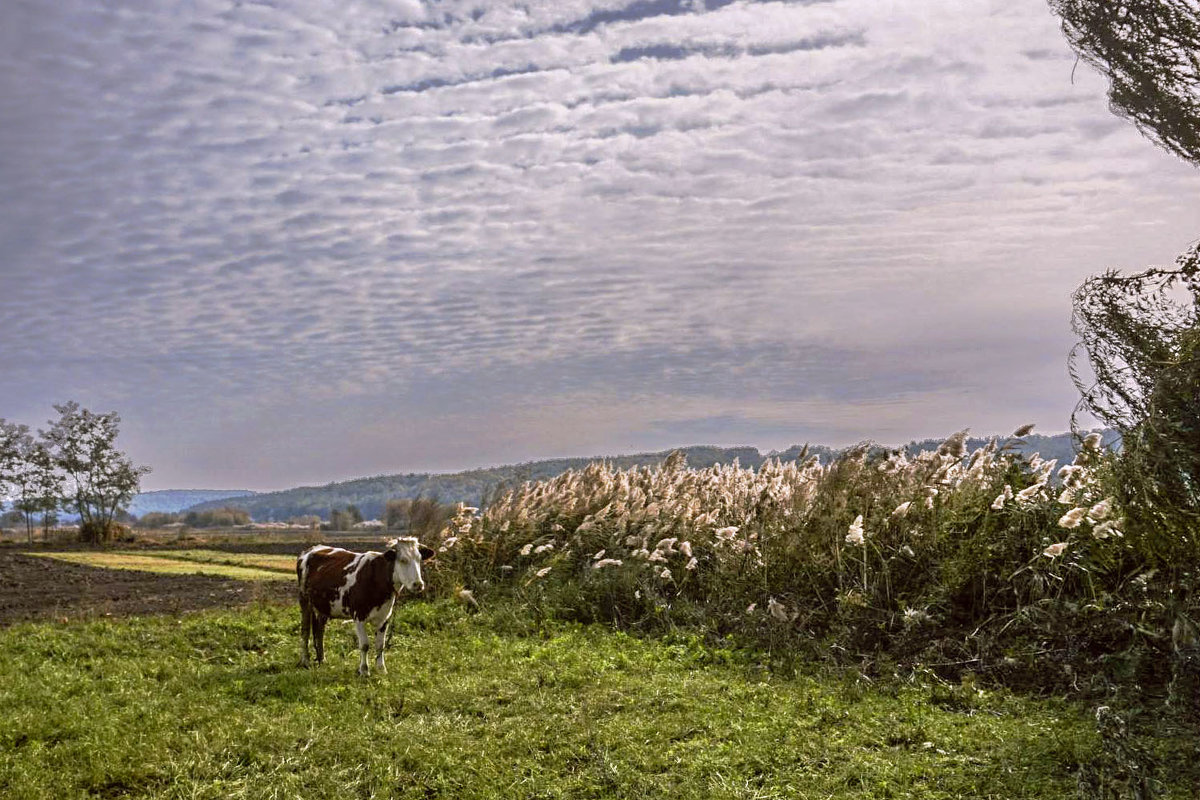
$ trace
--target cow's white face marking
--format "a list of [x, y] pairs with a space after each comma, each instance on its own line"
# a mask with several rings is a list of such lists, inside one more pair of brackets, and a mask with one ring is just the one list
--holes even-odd
[[422, 561], [417, 539], [413, 537], [404, 537], [395, 540], [389, 544], [396, 554], [393, 578], [395, 586], [414, 592], [421, 592], [425, 588], [421, 570]]

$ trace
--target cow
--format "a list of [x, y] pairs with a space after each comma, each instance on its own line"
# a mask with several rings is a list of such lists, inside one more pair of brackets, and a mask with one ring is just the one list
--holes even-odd
[[384, 651], [386, 637], [396, 595], [402, 590], [421, 592], [425, 588], [421, 570], [422, 561], [431, 559], [435, 552], [412, 537], [402, 537], [387, 542], [387, 549], [382, 552], [359, 553], [326, 545], [317, 545], [300, 553], [296, 565], [301, 621], [301, 667], [309, 666], [308, 638], [311, 630], [318, 665], [324, 661], [323, 641], [325, 625], [329, 618], [354, 619], [360, 654], [359, 675], [368, 675], [369, 625], [375, 632], [376, 656], [375, 662], [377, 670], [385, 674]]

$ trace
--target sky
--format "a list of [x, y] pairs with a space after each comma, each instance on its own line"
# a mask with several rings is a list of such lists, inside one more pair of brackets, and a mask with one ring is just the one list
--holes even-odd
[[1107, 110], [1104, 80], [1070, 52], [1044, 0], [800, 0], [556, 0], [552, 2], [360, 0], [137, 2], [81, 0], [4, 0], [0, 23], [0, 417], [43, 428], [63, 400], [122, 415], [120, 447], [153, 470], [142, 488], [279, 488], [384, 473], [450, 470], [558, 456], [630, 453], [686, 445], [896, 444], [970, 427], [976, 434], [1005, 433], [1027, 422], [1063, 431], [1078, 396], [1066, 373], [1072, 290], [1100, 270], [1169, 263], [1200, 235], [1200, 175]]

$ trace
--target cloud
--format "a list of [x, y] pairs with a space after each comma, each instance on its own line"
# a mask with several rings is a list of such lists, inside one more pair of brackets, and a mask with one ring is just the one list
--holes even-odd
[[[1103, 81], [1074, 60], [1041, 0], [921, 3], [614, 0], [487, 4], [302, 0], [278, 6], [202, 0], [185, 8], [25, 0], [0, 9], [0, 290], [0, 375], [20, 392], [0, 413], [36, 423], [66, 397], [121, 410], [141, 457], [159, 467], [153, 484], [285, 486], [293, 477], [416, 469], [674, 444], [664, 436], [721, 432], [750, 445], [932, 435], [966, 425], [1011, 427], [1014, 406], [1049, 428], [1064, 424], [1074, 397], [1065, 375], [1070, 290], [1098, 269], [1167, 261], [1190, 241], [1200, 201], [1194, 174], [1107, 113]], [[234, 446], [271, 457], [225, 458]]]

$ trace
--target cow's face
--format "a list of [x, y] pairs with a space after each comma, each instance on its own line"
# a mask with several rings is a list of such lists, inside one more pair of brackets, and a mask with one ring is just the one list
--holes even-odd
[[391, 541], [386, 556], [394, 561], [393, 574], [394, 584], [412, 592], [421, 592], [425, 588], [421, 569], [422, 561], [432, 557], [433, 551], [419, 544], [415, 537], [405, 537]]

